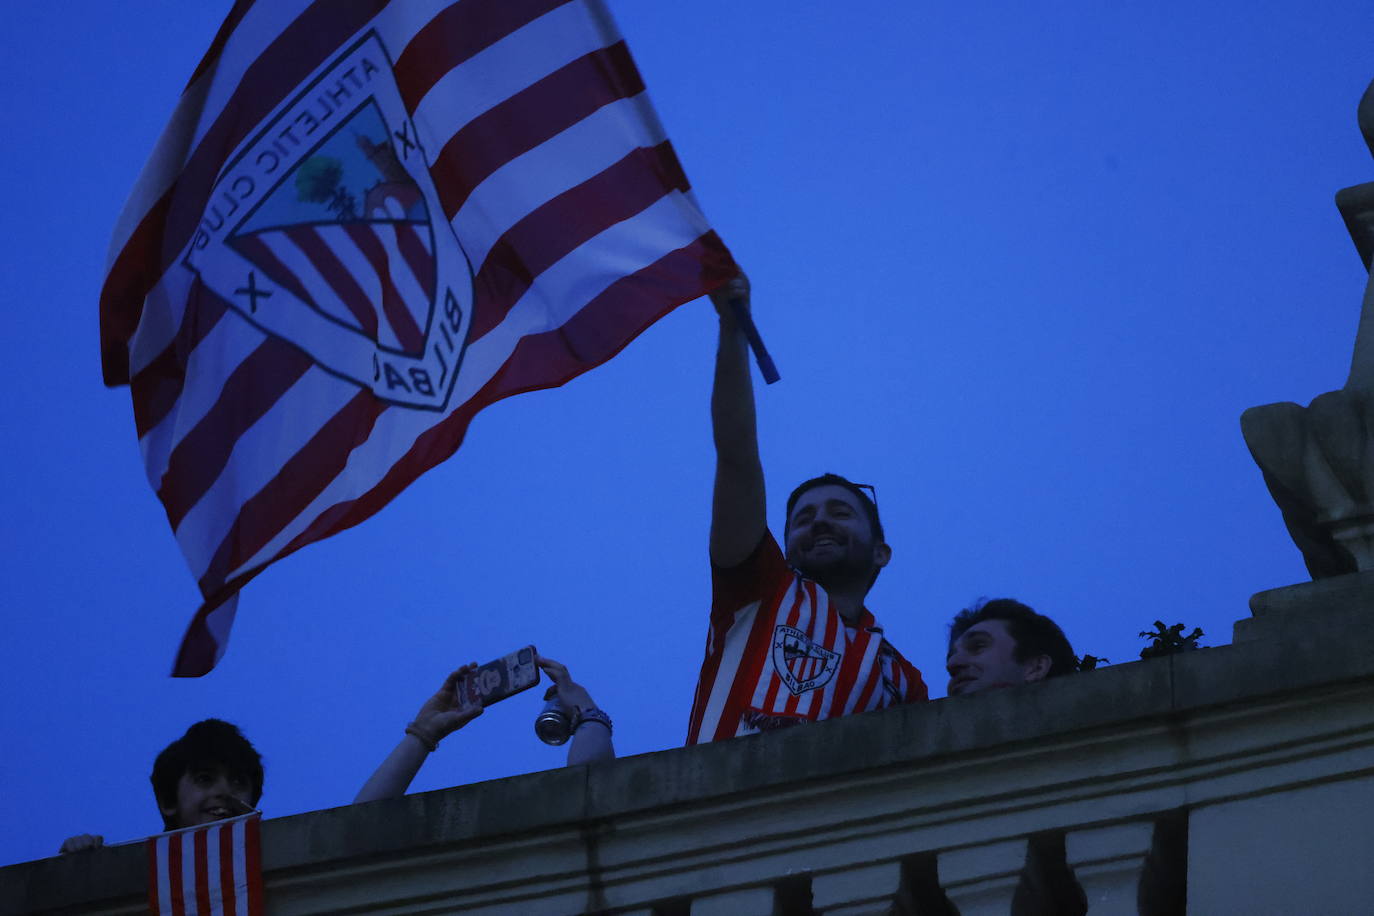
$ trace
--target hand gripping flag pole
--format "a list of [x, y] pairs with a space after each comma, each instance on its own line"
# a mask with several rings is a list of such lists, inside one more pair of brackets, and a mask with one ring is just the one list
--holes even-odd
[[741, 299], [731, 298], [729, 304], [737, 322], [745, 334], [765, 383], [772, 384], [780, 380], [780, 376], [772, 359], [765, 346], [749, 311]]

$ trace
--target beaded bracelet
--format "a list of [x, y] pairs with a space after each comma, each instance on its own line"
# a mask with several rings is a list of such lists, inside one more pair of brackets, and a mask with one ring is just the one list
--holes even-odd
[[589, 707], [579, 710], [573, 728], [574, 732], [584, 724], [588, 722], [595, 722], [604, 725], [609, 732], [614, 732], [611, 717], [604, 711], [594, 707]]
[[437, 750], [438, 742], [431, 732], [423, 726], [416, 722], [412, 722], [406, 726], [405, 731], [406, 734], [416, 737], [425, 748], [431, 753]]

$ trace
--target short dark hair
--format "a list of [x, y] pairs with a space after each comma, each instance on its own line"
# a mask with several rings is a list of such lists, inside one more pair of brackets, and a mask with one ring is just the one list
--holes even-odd
[[[242, 779], [252, 786], [251, 802], [256, 805], [262, 794], [264, 771], [260, 754], [235, 725], [218, 719], [207, 719], [191, 725], [184, 735], [167, 746], [156, 758], [150, 778], [160, 810], [176, 807], [178, 783], [184, 774], [203, 768], [223, 767], [230, 776]], [[168, 831], [177, 827], [168, 816], [163, 814], [164, 825]]]
[[1017, 662], [1023, 662], [1040, 655], [1048, 656], [1052, 663], [1046, 678], [1076, 672], [1078, 661], [1069, 641], [1061, 629], [1052, 619], [1013, 599], [1001, 598], [991, 600], [982, 600], [959, 612], [950, 624], [949, 647], [950, 651], [962, 634], [975, 624], [988, 620], [1003, 620], [1015, 644], [1014, 657]]
[[869, 520], [874, 536], [875, 543], [886, 543], [884, 531], [875, 501], [860, 486], [837, 474], [826, 472], [820, 476], [804, 481], [793, 490], [786, 503], [784, 533], [788, 529], [792, 510], [801, 495], [812, 488], [827, 485], [835, 485], [843, 488], [854, 494], [863, 508]]

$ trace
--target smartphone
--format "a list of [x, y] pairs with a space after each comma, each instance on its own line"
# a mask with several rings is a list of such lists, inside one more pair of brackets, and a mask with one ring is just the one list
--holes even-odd
[[503, 657], [482, 665], [465, 677], [459, 685], [459, 698], [463, 705], [478, 705], [487, 706], [539, 684], [540, 670], [536, 663], [536, 648], [532, 645], [520, 649]]

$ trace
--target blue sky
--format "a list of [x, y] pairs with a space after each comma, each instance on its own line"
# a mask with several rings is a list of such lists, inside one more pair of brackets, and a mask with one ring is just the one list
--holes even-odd
[[[784, 378], [758, 395], [773, 524], [793, 483], [829, 469], [875, 485], [894, 554], [868, 604], [941, 697], [945, 623], [979, 596], [1015, 596], [1060, 620], [1078, 650], [1128, 663], [1156, 617], [1203, 627], [1208, 645], [1226, 644], [1252, 593], [1307, 578], [1238, 432], [1243, 408], [1337, 389], [1347, 373], [1365, 277], [1331, 195], [1371, 176], [1371, 158], [1355, 126], [1355, 105], [1374, 71], [1364, 3], [955, 3], [611, 2], [706, 213], [753, 279], [756, 315]], [[111, 226], [174, 101], [229, 4], [86, 0], [11, 10], [0, 56], [0, 90], [10, 129], [1, 153], [8, 337], [0, 593], [8, 637], [0, 643], [2, 864], [50, 855], [70, 833], [132, 839], [160, 827], [146, 778], [155, 752], [197, 719], [214, 715], [239, 723], [267, 759], [265, 811], [271, 817], [347, 803], [448, 669], [531, 644], [565, 662], [613, 717], [622, 754], [680, 746], [705, 633], [709, 589], [705, 548], [712, 462], [707, 411], [715, 316], [704, 300], [679, 308], [610, 363], [561, 389], [511, 398], [478, 415], [461, 450], [365, 525], [294, 555], [246, 589], [228, 656], [209, 678], [171, 681], [166, 671], [199, 596], [142, 472], [127, 391], [100, 386], [96, 306]], [[551, 767], [563, 757], [533, 737], [534, 693], [507, 701], [446, 742], [414, 784], [426, 790]]]

